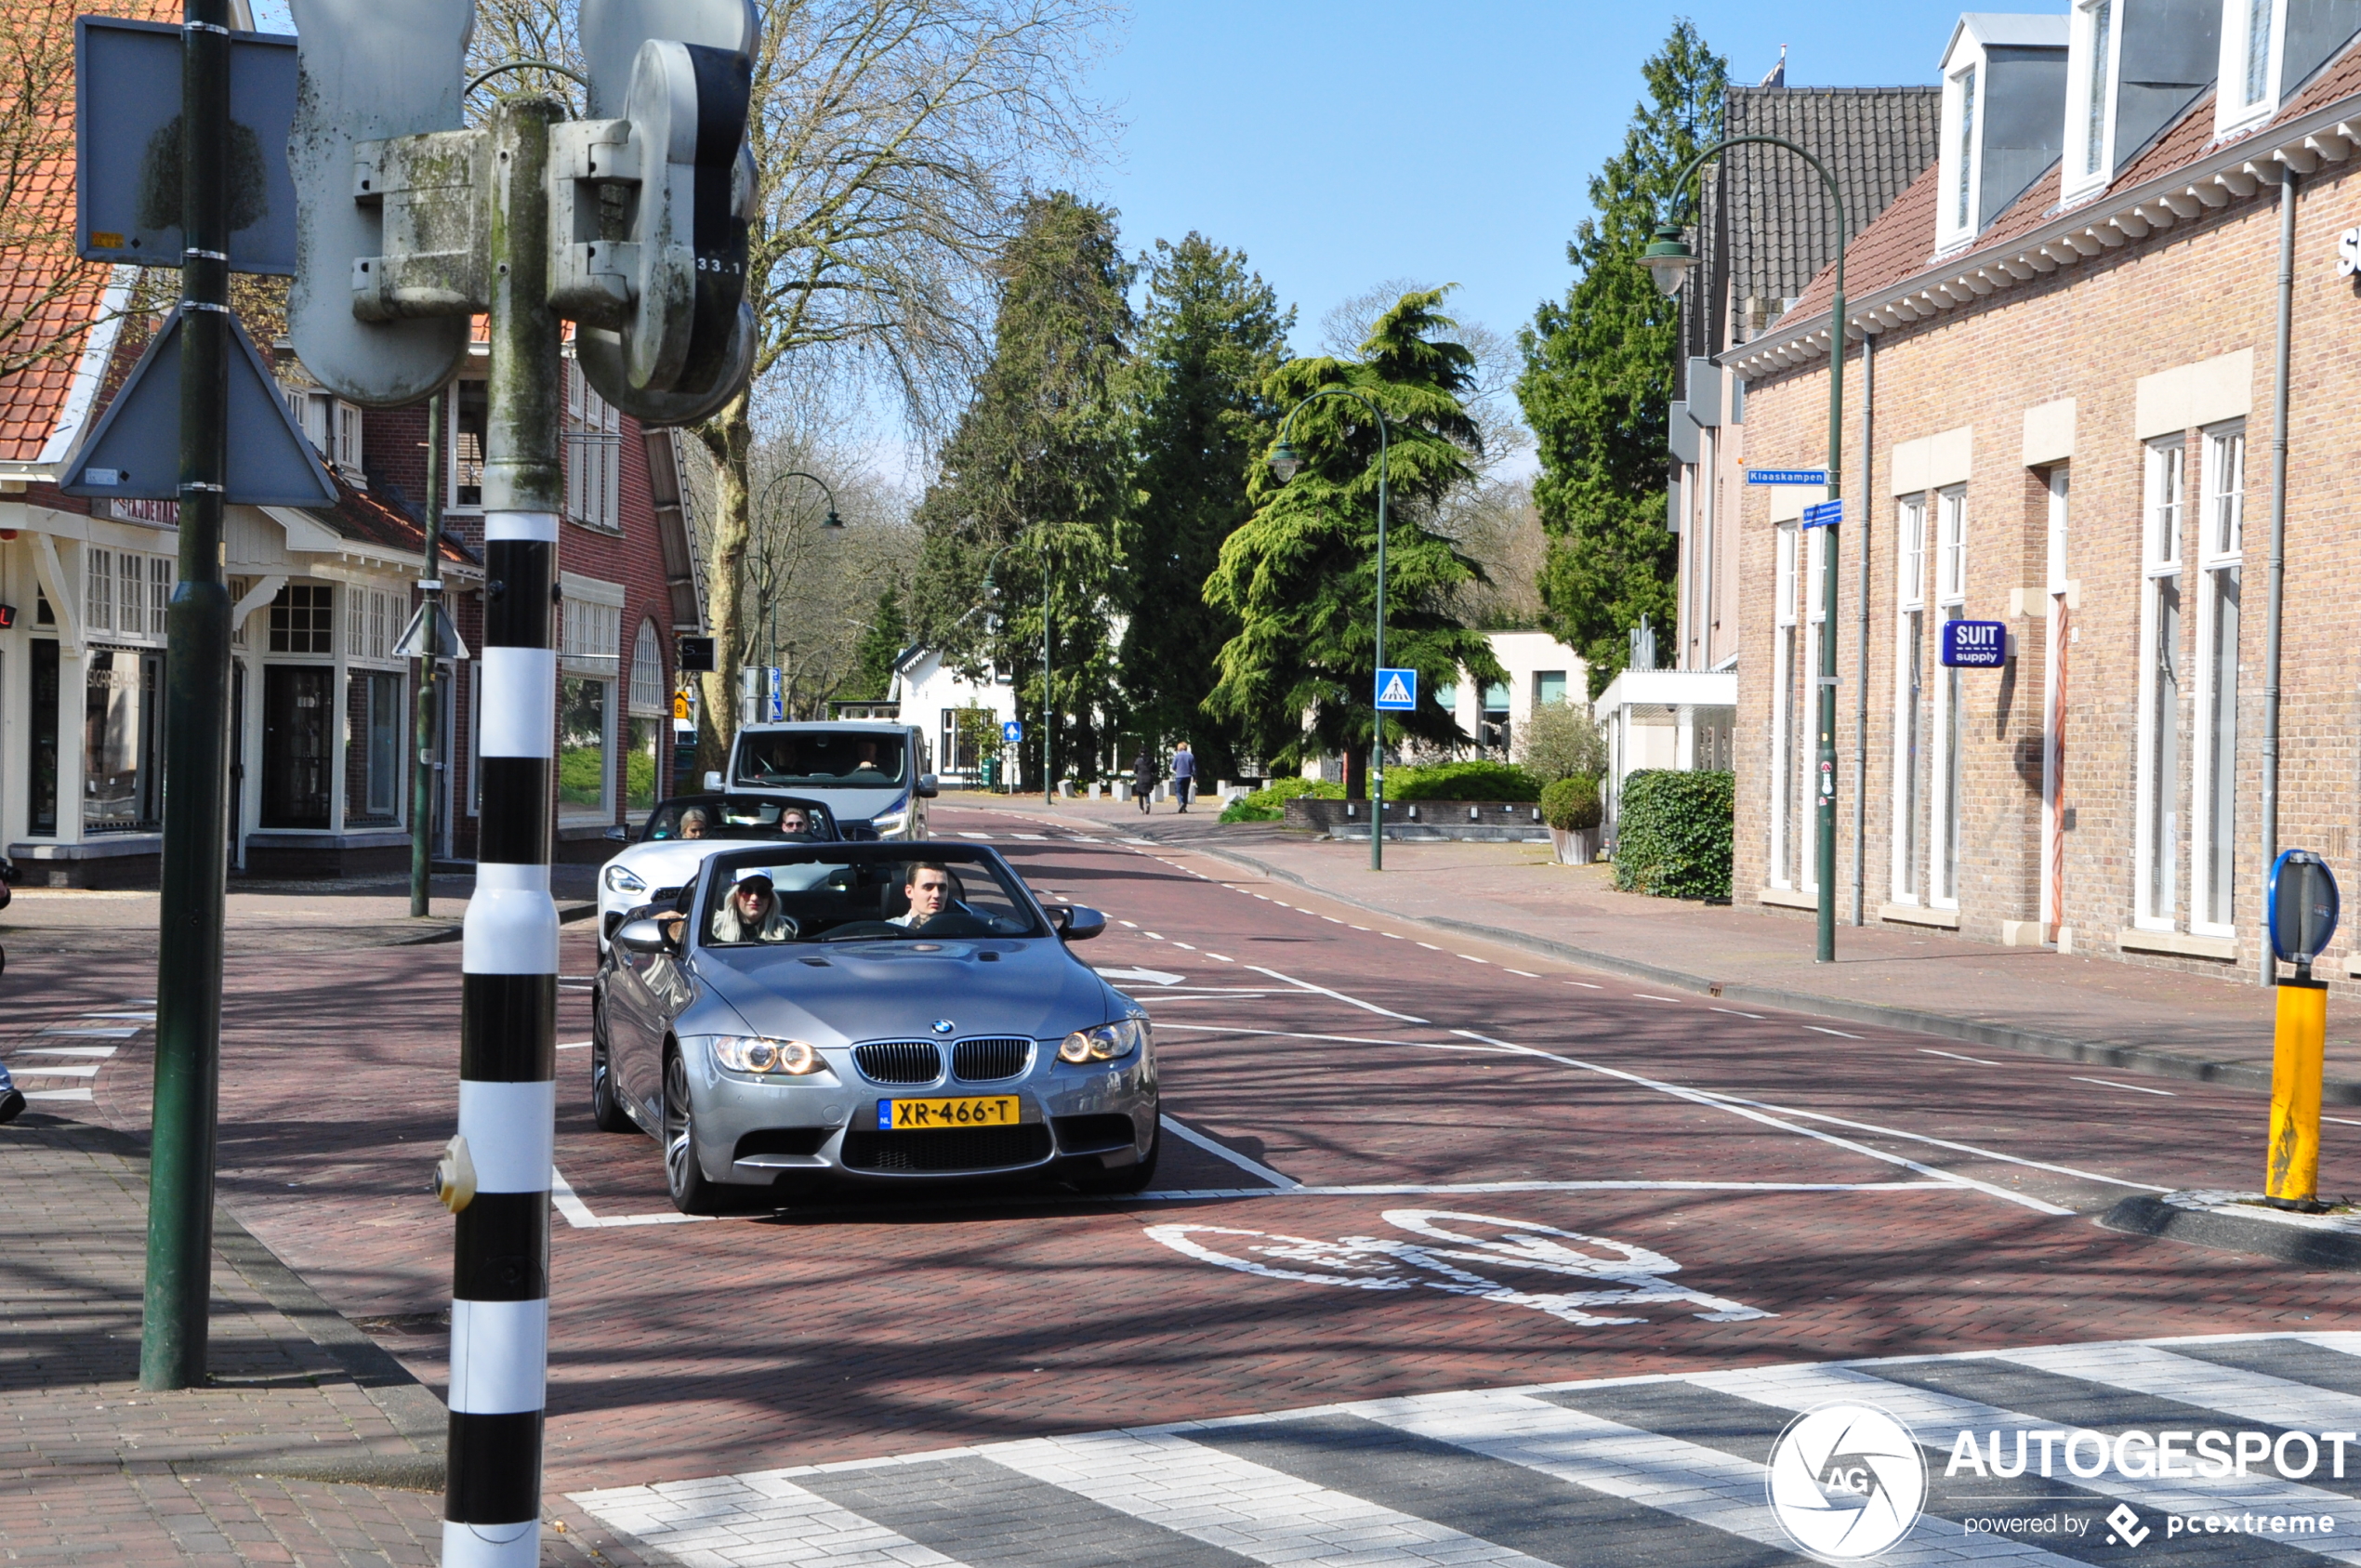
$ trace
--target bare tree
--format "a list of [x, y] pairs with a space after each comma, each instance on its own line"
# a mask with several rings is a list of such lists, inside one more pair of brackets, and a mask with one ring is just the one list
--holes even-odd
[[88, 313], [76, 320], [72, 306], [93, 299], [109, 276], [104, 265], [82, 262], [73, 255], [73, 36], [75, 7], [59, 0], [13, 0], [0, 7], [0, 254], [11, 257], [7, 287], [0, 290], [0, 378], [13, 376], [60, 353], [78, 350]]
[[[695, 432], [719, 468], [709, 540], [708, 613], [722, 667], [706, 676], [699, 745], [704, 767], [719, 768], [734, 727], [736, 671], [751, 626], [746, 568], [754, 534], [755, 463], [762, 409], [777, 378], [897, 403], [923, 441], [942, 431], [982, 362], [992, 315], [992, 264], [1015, 228], [1020, 198], [1036, 177], [1090, 162], [1110, 123], [1080, 88], [1116, 14], [1108, 0], [756, 0], [763, 14], [749, 137], [758, 170], [758, 203], [749, 233], [748, 295], [759, 326], [753, 389]], [[474, 51], [487, 64], [525, 58], [574, 62], [574, 0], [481, 0]], [[561, 76], [527, 70], [500, 80], [577, 98]]]
[[[1461, 401], [1477, 421], [1484, 448], [1474, 466], [1480, 477], [1491, 478], [1505, 468], [1523, 466], [1516, 461], [1535, 444], [1514, 397], [1514, 384], [1523, 366], [1514, 340], [1480, 323], [1460, 320], [1453, 336], [1475, 356], [1475, 388]], [[1355, 358], [1377, 320], [1405, 294], [1439, 286], [1412, 277], [1387, 279], [1333, 306], [1320, 320], [1320, 351], [1340, 359]]]

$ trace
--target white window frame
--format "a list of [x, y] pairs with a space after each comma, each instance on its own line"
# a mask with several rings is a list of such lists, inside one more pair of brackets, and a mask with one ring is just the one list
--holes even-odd
[[1927, 503], [1924, 494], [1897, 497], [1893, 718], [1891, 823], [1892, 903], [1915, 906], [1920, 902], [1916, 834], [1922, 768], [1914, 765], [1909, 744], [1914, 710], [1922, 697], [1913, 698], [1910, 677], [1914, 639], [1922, 662], [1925, 656]]
[[1783, 889], [1794, 888], [1787, 853], [1792, 825], [1791, 732], [1793, 728], [1791, 688], [1797, 657], [1798, 528], [1790, 522], [1774, 527], [1774, 641], [1768, 843], [1769, 886]]
[[2043, 478], [2048, 495], [2045, 559], [2045, 628], [2048, 654], [2044, 668], [2042, 803], [2039, 882], [2043, 941], [2055, 941], [2057, 928], [2063, 923], [2064, 743], [2071, 613], [2067, 604], [2070, 533], [2071, 476], [2069, 464], [2052, 467]]
[[[2224, 0], [2216, 92], [2216, 137], [2249, 129], [2270, 119], [2279, 109], [2284, 84], [2285, 31], [2290, 0]], [[2262, 69], [2259, 96], [2249, 98], [2250, 69], [2258, 64]], [[2256, 20], [2262, 21], [2265, 35], [2256, 39]], [[2269, 15], [2259, 20], [2254, 12], [2266, 7]]]
[[[2238, 824], [2236, 798], [2238, 692], [2232, 689], [2226, 737], [2216, 731], [2216, 644], [2221, 636], [2222, 574], [2241, 572], [2244, 474], [2246, 441], [2243, 421], [2208, 428], [2201, 440], [2201, 507], [2198, 532], [2196, 652], [2194, 662], [2196, 683], [2189, 755], [2191, 811], [2189, 930], [2197, 935], [2235, 939], [2236, 921], [2220, 919], [2222, 892], [2235, 897]], [[2225, 828], [2231, 861], [2231, 887], [2216, 888], [2211, 848]], [[2226, 745], [2233, 794], [2226, 805], [2218, 797], [2216, 750]], [[2226, 652], [2235, 681], [2239, 649], [2234, 640]], [[2227, 824], [2216, 824], [2217, 812], [2227, 816]]]
[[[1935, 692], [1930, 766], [1927, 900], [1930, 908], [1959, 908], [1958, 856], [1952, 851], [1958, 824], [1955, 820], [1966, 799], [1963, 783], [1952, 799], [1955, 779], [1949, 759], [1955, 748], [1964, 748], [1965, 737], [1961, 715], [1963, 689], [1957, 668], [1942, 666], [1938, 659], [1933, 666]], [[1934, 491], [1936, 639], [1942, 620], [1963, 618], [1966, 596], [1968, 510], [1966, 486], [1959, 483]]]
[[563, 440], [567, 516], [577, 523], [608, 532], [620, 532], [620, 472], [622, 458], [621, 414], [590, 386], [574, 358], [566, 359], [564, 370], [567, 401]]
[[1963, 64], [1946, 73], [1942, 114], [1937, 251], [1946, 251], [1972, 241], [1979, 228], [1981, 169], [1978, 142], [1988, 73], [1981, 48], [1973, 48]]
[[407, 624], [409, 596], [356, 584], [343, 585], [345, 652], [349, 663], [379, 670], [401, 669], [410, 662], [394, 655], [393, 646]]
[[113, 642], [146, 648], [163, 647], [166, 643], [168, 607], [177, 578], [176, 557], [88, 544], [82, 546], [81, 563], [84, 579], [84, 637], [99, 636]]
[[[2104, 189], [2113, 179], [2116, 156], [2116, 103], [2122, 33], [2121, 0], [2078, 0], [2072, 12], [2067, 89], [2068, 96], [2062, 199], [2068, 204]], [[2094, 112], [2099, 122], [2095, 148], [2091, 133]]]
[[[2137, 661], [2139, 716], [2135, 759], [2134, 929], [2157, 931], [2178, 930], [2179, 864], [2185, 838], [2172, 803], [2159, 799], [2159, 784], [2177, 797], [2180, 767], [2160, 765], [2165, 738], [2158, 732], [2158, 641], [2164, 586], [2180, 586], [2185, 497], [2185, 439], [2179, 433], [2144, 443], [2142, 542], [2143, 591]], [[2152, 849], [2159, 834], [2159, 814], [2171, 840], [2165, 854], [2168, 887], [2157, 888]], [[2179, 700], [2170, 717], [2178, 741]], [[2185, 676], [2177, 682], [2185, 691]]]
[[661, 637], [653, 619], [643, 617], [635, 635], [629, 672], [628, 717], [670, 718], [661, 645]]

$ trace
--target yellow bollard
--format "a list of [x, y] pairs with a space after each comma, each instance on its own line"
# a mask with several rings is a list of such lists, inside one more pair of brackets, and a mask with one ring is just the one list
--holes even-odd
[[2276, 1207], [2311, 1207], [2316, 1201], [2327, 996], [2327, 984], [2304, 979], [2278, 982], [2270, 1134], [2265, 1196]]

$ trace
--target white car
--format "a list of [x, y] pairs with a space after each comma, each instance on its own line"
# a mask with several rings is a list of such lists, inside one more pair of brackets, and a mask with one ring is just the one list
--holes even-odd
[[649, 813], [636, 841], [627, 841], [627, 829], [612, 829], [609, 837], [628, 843], [601, 867], [598, 888], [598, 940], [601, 955], [627, 910], [672, 898], [695, 880], [706, 859], [718, 850], [746, 847], [749, 842], [832, 842], [841, 838], [834, 815], [824, 802], [781, 794], [743, 795], [716, 793], [678, 797], [661, 803]]

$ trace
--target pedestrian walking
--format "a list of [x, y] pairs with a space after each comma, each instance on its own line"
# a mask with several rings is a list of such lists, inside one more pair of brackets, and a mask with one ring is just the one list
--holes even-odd
[[0, 1064], [0, 1124], [11, 1122], [26, 1108], [25, 1097], [16, 1087], [5, 1064]]
[[1188, 741], [1183, 740], [1179, 743], [1174, 755], [1171, 767], [1174, 792], [1179, 803], [1179, 810], [1183, 813], [1187, 811], [1195, 776], [1196, 763]]
[[1140, 810], [1142, 813], [1150, 812], [1152, 794], [1159, 776], [1158, 764], [1152, 749], [1143, 744], [1135, 759], [1133, 766], [1133, 792]]

